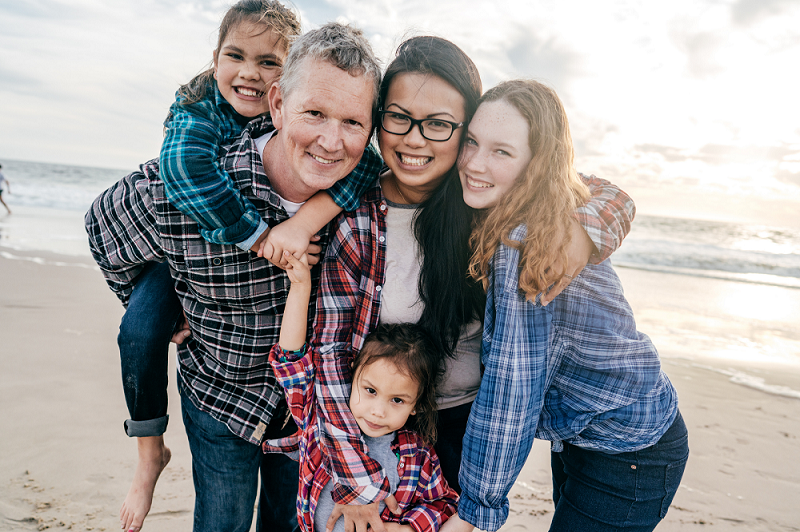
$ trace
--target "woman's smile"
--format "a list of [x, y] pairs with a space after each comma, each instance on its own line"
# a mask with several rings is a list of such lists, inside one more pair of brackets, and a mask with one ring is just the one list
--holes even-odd
[[[456, 129], [447, 141], [432, 141], [424, 137], [420, 130], [421, 124], [414, 124], [407, 133], [400, 135], [381, 129], [379, 137], [381, 152], [398, 190], [402, 190], [403, 197], [415, 203], [421, 203], [432, 192], [454, 165], [458, 157], [461, 137], [460, 129]], [[417, 120], [438, 119], [459, 124], [465, 120], [464, 98], [455, 88], [438, 76], [418, 73], [404, 73], [398, 75], [392, 80], [383, 106], [384, 110], [398, 113]]]

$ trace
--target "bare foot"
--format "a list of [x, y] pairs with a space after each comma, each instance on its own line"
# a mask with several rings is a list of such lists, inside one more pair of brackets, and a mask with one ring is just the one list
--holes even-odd
[[151, 507], [155, 485], [161, 473], [171, 459], [171, 451], [164, 444], [163, 436], [145, 437], [138, 438], [138, 450], [139, 458], [130, 489], [120, 511], [120, 522], [123, 530], [136, 532], [141, 529], [143, 522]]

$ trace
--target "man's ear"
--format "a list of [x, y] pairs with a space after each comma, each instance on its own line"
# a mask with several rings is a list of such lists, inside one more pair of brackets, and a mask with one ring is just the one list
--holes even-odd
[[279, 83], [276, 82], [271, 85], [267, 95], [272, 122], [274, 127], [279, 130], [282, 128], [284, 102]]

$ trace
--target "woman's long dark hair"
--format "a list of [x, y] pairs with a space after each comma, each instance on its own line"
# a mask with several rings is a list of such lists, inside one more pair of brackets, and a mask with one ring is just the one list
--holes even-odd
[[[463, 326], [476, 319], [482, 319], [485, 303], [485, 295], [481, 286], [467, 275], [471, 253], [469, 241], [474, 211], [465, 204], [456, 166], [449, 170], [440, 184], [422, 204], [412, 226], [422, 254], [419, 290], [423, 310], [419, 323], [424, 325], [441, 344], [441, 352], [448, 356], [452, 356]], [[450, 41], [435, 36], [422, 36], [409, 39], [400, 45], [383, 78], [380, 93], [381, 108], [385, 102], [391, 82], [395, 76], [405, 73], [418, 73], [435, 75], [454, 87], [464, 98], [465, 123], [471, 119], [477, 107], [482, 90], [481, 80], [476, 66], [463, 51]], [[459, 130], [462, 143], [466, 136], [467, 126]]]

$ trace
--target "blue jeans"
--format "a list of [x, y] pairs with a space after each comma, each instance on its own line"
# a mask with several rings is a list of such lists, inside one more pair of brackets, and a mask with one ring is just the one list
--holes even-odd
[[640, 451], [616, 454], [585, 450], [566, 443], [561, 453], [551, 453], [555, 512], [549, 531], [588, 531], [599, 532], [623, 530], [634, 532], [650, 532], [664, 518], [680, 483], [689, 454], [687, 429], [679, 412], [672, 425], [656, 444]]
[[125, 313], [121, 322], [118, 338], [124, 394], [131, 418], [124, 425], [127, 434], [132, 437], [157, 436], [165, 432], [167, 424], [168, 347], [177, 321], [181, 315], [182, 308], [175, 291], [174, 284], [168, 265], [164, 263], [149, 262], [137, 278]]
[[[257, 531], [293, 532], [299, 530], [296, 505], [299, 476], [299, 464], [283, 454], [264, 454], [259, 446], [250, 443], [232, 433], [226, 425], [196, 407], [181, 388], [181, 399], [183, 419], [192, 455], [192, 468], [195, 491], [194, 532], [246, 532], [250, 530], [258, 485], [259, 469], [261, 473], [261, 492], [257, 525]], [[265, 433], [265, 439], [292, 435], [298, 429], [291, 419], [285, 428], [280, 429], [286, 415], [277, 410]], [[285, 413], [285, 402], [278, 409]]]

